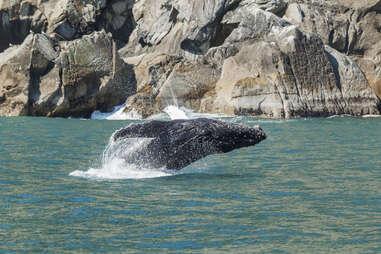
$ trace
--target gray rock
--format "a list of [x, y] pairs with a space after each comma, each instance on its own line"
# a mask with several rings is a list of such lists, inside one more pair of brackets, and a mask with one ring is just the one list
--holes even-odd
[[209, 48], [222, 45], [226, 36], [223, 30], [219, 23], [225, 13], [231, 9], [236, 7], [240, 0], [232, 0], [228, 1], [224, 0], [200, 1], [180, 0], [162, 0], [158, 1], [148, 0], [143, 0], [135, 4], [133, 11], [135, 20], [137, 24], [136, 29], [132, 32], [129, 43], [120, 51], [123, 56], [132, 56], [144, 53], [160, 53], [180, 55], [190, 60], [194, 60], [205, 54]]
[[[13, 47], [0, 54], [0, 77], [3, 82], [0, 85], [0, 94], [2, 99], [0, 105], [0, 115], [70, 116], [81, 117], [89, 117], [94, 110], [110, 111], [114, 106], [122, 104], [128, 96], [136, 92], [136, 83], [132, 69], [118, 56], [115, 45], [109, 36], [104, 32], [96, 32], [81, 39], [56, 45], [45, 35], [37, 34], [28, 36], [22, 45]], [[55, 48], [60, 48], [58, 53]]]
[[291, 1], [285, 13], [284, 17], [304, 31], [316, 33], [322, 38], [323, 42], [339, 51], [348, 55], [357, 62], [359, 66], [366, 75], [368, 81], [376, 93], [381, 99], [381, 76], [378, 69], [381, 63], [380, 45], [381, 37], [381, 32], [379, 28], [381, 25], [381, 1], [375, 0], [356, 1], [352, 0], [328, 1], [317, 1], [302, 0], [298, 1]]
[[125, 59], [127, 63], [133, 63], [137, 82], [137, 93], [129, 97], [126, 102], [125, 113], [133, 110], [143, 117], [147, 117], [153, 114], [159, 113], [162, 109], [158, 102], [157, 97], [163, 85], [166, 81], [168, 77], [172, 72], [174, 68], [182, 59], [181, 57], [171, 56], [163, 54], [149, 54], [141, 56], [139, 59], [133, 58], [127, 58]]
[[20, 46], [13, 46], [0, 54], [0, 81], [1, 79], [0, 88], [0, 115], [5, 116], [28, 115], [29, 89], [30, 74], [29, 70], [33, 40], [34, 35], [31, 35], [26, 38], [24, 43]]
[[95, 109], [103, 111], [110, 111], [114, 106], [122, 104], [129, 95], [135, 93], [136, 89], [136, 82], [132, 67], [123, 62], [117, 53], [115, 44], [109, 36], [104, 32], [96, 32], [90, 35], [84, 36], [81, 39], [66, 43], [61, 44], [61, 52], [56, 61], [57, 67], [62, 69], [62, 83], [64, 100], [61, 105], [52, 112], [52, 115], [69, 116], [83, 116], [88, 117]]
[[100, 9], [100, 7], [96, 2], [92, 2], [92, 4], [86, 4], [85, 2], [77, 0], [52, 0], [41, 4], [44, 9], [44, 13], [48, 20], [48, 24], [47, 33], [56, 35], [58, 39], [63, 40], [72, 40], [81, 36], [81, 35], [90, 33], [95, 30], [95, 24], [97, 13]]
[[[241, 22], [225, 42], [244, 44], [238, 54], [229, 58], [224, 61], [221, 77], [216, 86], [215, 112], [260, 115], [275, 117], [315, 116], [324, 116], [336, 114], [351, 114], [355, 115], [380, 113], [377, 108], [379, 102], [363, 75], [361, 71], [353, 61], [336, 51], [332, 51], [327, 55], [324, 45], [320, 38], [313, 34], [304, 33], [274, 15], [255, 9], [238, 10], [239, 13], [231, 13], [225, 21], [230, 22], [235, 22], [246, 16], [245, 22]], [[350, 72], [351, 78], [347, 76]]]
[[[188, 51], [183, 48], [167, 52], [183, 56], [174, 62], [155, 62], [159, 68], [149, 64], [145, 65], [140, 61], [134, 72], [143, 73], [136, 69], [149, 70], [150, 81], [154, 77], [154, 86], [147, 86], [128, 99], [126, 111], [134, 109], [146, 116], [158, 112], [171, 102], [202, 112], [216, 112], [220, 113], [260, 115], [270, 117], [325, 116], [339, 114], [361, 115], [366, 114], [378, 114], [378, 100], [358, 66], [346, 56], [324, 45], [323, 41], [315, 34], [301, 31], [286, 20], [258, 8], [258, 3], [242, 1], [233, 8], [226, 9], [217, 27], [222, 28], [223, 37], [215, 47], [211, 47], [216, 40], [216, 37], [201, 36], [199, 32], [187, 35], [187, 40], [198, 41], [199, 50]], [[161, 44], [179, 22], [181, 17], [192, 20], [193, 10], [189, 5], [186, 12], [181, 9], [170, 27], [161, 26], [163, 33], [157, 30], [162, 37], [154, 37], [156, 30], [151, 30], [151, 38], [161, 38], [157, 41], [151, 40], [149, 45], [144, 46], [148, 49], [163, 50]], [[215, 15], [197, 14], [207, 18], [206, 20], [201, 19], [194, 24], [208, 24], [207, 19], [215, 20]], [[162, 17], [168, 17], [173, 6], [160, 11]], [[169, 68], [160, 74], [153, 70]], [[296, 9], [300, 15], [295, 18], [303, 19], [302, 11]], [[141, 14], [139, 23], [143, 24], [145, 15]], [[193, 58], [185, 52], [200, 56]], [[212, 7], [209, 14], [216, 13]], [[212, 5], [220, 10], [221, 5]], [[290, 16], [291, 4], [287, 11]]]
[[345, 113], [348, 113], [352, 115], [377, 114], [379, 113], [377, 106], [379, 102], [375, 94], [370, 87], [368, 81], [363, 73], [358, 66], [355, 61], [332, 48], [328, 46], [324, 46], [326, 51], [334, 69], [335, 75], [344, 100], [346, 104], [344, 109]]
[[38, 5], [37, 1], [26, 1], [18, 0], [14, 1], [0, 0], [0, 53], [11, 45], [21, 44], [27, 36], [31, 31], [37, 32], [41, 32], [47, 24], [46, 19], [38, 9]]
[[244, 0], [240, 2], [240, 8], [246, 9], [247, 8], [253, 8], [253, 7], [261, 9], [275, 14], [279, 16], [283, 14], [287, 7], [287, 1], [283, 0]]
[[202, 1], [180, 0], [118, 0], [108, 1], [50, 0], [46, 1], [24, 0], [7, 1], [0, 0], [0, 52], [5, 50], [0, 56], [0, 115], [89, 116], [92, 110], [110, 111], [113, 106], [126, 102], [126, 110], [134, 109], [145, 116], [157, 113], [172, 101], [197, 111], [260, 115], [276, 117], [321, 116], [343, 113], [357, 115], [378, 113], [379, 100], [375, 97], [374, 92], [381, 98], [381, 32], [381, 0], [356, 0], [214, 0]]
[[[208, 64], [197, 64], [180, 57], [171, 56], [163, 54], [150, 54], [142, 57], [136, 64], [134, 68], [138, 85], [138, 92], [127, 99], [125, 111], [128, 112], [134, 110], [144, 117], [159, 113], [168, 105], [175, 105], [184, 106], [199, 112], [203, 100], [208, 92], [213, 91], [219, 76], [220, 72]], [[129, 62], [132, 62], [131, 59], [125, 59]]]
[[274, 28], [276, 28], [283, 29], [281, 28], [291, 25], [286, 21], [269, 12], [264, 11], [255, 7], [256, 6], [251, 6], [247, 8], [241, 8], [227, 13], [222, 21], [223, 24], [236, 24], [237, 28], [233, 30], [231, 34], [226, 39], [225, 43], [238, 43], [247, 41], [258, 40], [264, 40], [272, 30]]

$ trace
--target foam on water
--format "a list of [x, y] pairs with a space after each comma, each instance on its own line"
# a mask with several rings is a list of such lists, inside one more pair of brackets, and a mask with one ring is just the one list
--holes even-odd
[[341, 114], [339, 115], [334, 115], [327, 117], [328, 119], [337, 118], [352, 117], [354, 117], [352, 115], [348, 114]]
[[153, 140], [149, 138], [132, 138], [124, 139], [115, 143], [111, 137], [110, 141], [104, 151], [100, 160], [100, 167], [90, 168], [86, 171], [82, 171], [78, 170], [70, 173], [70, 176], [104, 180], [108, 179], [112, 180], [121, 179], [135, 179], [154, 178], [174, 175], [176, 173], [167, 170], [164, 168], [149, 168], [143, 165], [135, 164], [130, 164], [126, 162], [126, 158], [133, 156], [136, 151], [143, 149]]
[[70, 176], [80, 177], [85, 178], [99, 180], [112, 180], [135, 179], [144, 179], [162, 177], [174, 175], [175, 173], [167, 172], [163, 169], [152, 169], [140, 167], [136, 165], [130, 164], [126, 164], [124, 160], [120, 159], [116, 159], [108, 164], [104, 165], [100, 168], [91, 168], [86, 171], [82, 171], [78, 170], [71, 173], [70, 172]]
[[125, 112], [123, 111], [125, 106], [124, 104], [122, 105], [116, 106], [112, 112], [104, 113], [97, 111], [93, 112], [91, 116], [91, 119], [96, 120], [105, 120], [103, 119], [110, 120], [137, 120], [142, 119], [142, 116], [137, 113], [137, 112], [133, 110], [129, 112]]
[[366, 118], [381, 118], [381, 115], [377, 115], [367, 114], [369, 115], [364, 115], [361, 117]]

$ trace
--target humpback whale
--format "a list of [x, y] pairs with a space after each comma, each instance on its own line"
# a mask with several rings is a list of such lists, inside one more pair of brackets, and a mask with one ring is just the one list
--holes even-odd
[[111, 138], [111, 142], [123, 142], [123, 140], [141, 138], [148, 140], [143, 147], [128, 153], [123, 159], [130, 163], [159, 168], [165, 167], [167, 169], [178, 170], [210, 154], [222, 153], [226, 153], [235, 149], [254, 145], [260, 142], [266, 138], [266, 134], [259, 126], [251, 127], [239, 124], [235, 124], [217, 120], [202, 118], [189, 120], [180, 120], [164, 121], [154, 120], [142, 123], [133, 123], [115, 132]]

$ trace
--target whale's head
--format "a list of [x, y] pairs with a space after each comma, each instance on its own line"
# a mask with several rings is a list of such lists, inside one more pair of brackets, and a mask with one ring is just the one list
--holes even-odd
[[257, 125], [253, 127], [240, 124], [225, 123], [224, 125], [216, 129], [216, 133], [213, 135], [218, 142], [217, 143], [218, 150], [225, 153], [239, 148], [251, 146], [257, 144], [267, 138], [266, 134], [262, 128]]

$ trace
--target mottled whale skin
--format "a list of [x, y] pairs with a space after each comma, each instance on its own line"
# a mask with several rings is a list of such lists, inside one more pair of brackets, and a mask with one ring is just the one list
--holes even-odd
[[150, 138], [151, 141], [147, 143], [145, 147], [137, 150], [125, 158], [127, 162], [142, 165], [158, 168], [164, 167], [167, 169], [179, 170], [196, 161], [208, 155], [218, 153], [226, 153], [238, 148], [246, 147], [254, 145], [260, 142], [266, 138], [265, 132], [258, 126], [252, 127], [211, 119], [199, 118], [201, 119], [183, 120], [161, 121], [155, 120], [142, 123], [133, 123], [115, 132], [111, 138], [115, 142], [119, 142], [129, 138]]

